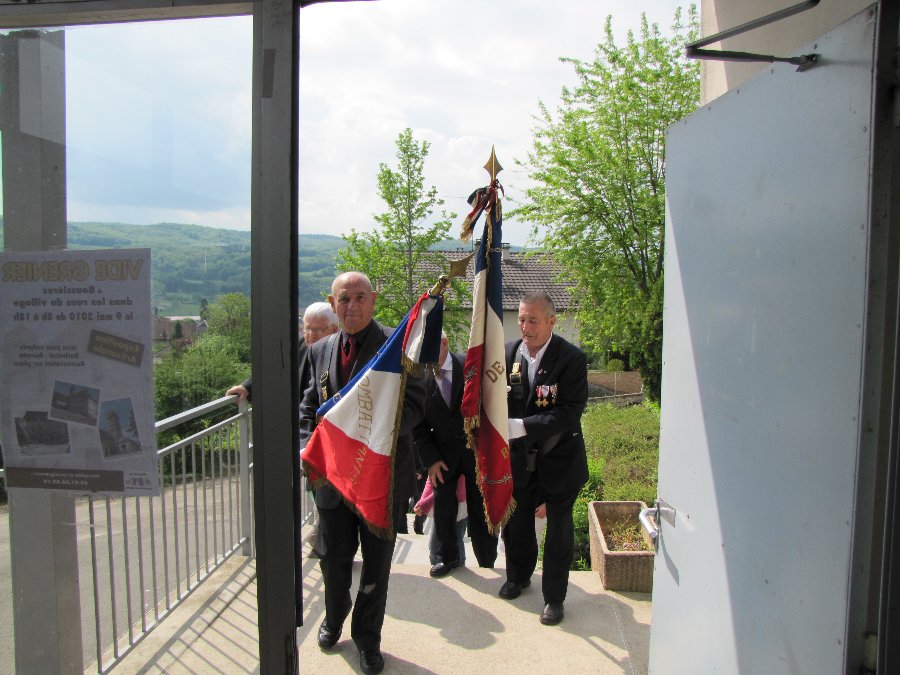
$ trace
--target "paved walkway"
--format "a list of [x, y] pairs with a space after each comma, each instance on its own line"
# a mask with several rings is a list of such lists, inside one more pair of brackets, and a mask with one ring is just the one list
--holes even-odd
[[[490, 672], [539, 674], [620, 673], [643, 675], [647, 672], [651, 611], [649, 595], [605, 592], [594, 572], [571, 573], [565, 620], [559, 626], [545, 627], [537, 620], [542, 607], [539, 572], [533, 579], [533, 585], [514, 601], [501, 600], [496, 594], [504, 579], [502, 556], [495, 570], [464, 566], [442, 580], [430, 579], [427, 557], [427, 536], [399, 535], [397, 545], [382, 641], [387, 673], [405, 674]], [[255, 566], [251, 558], [233, 558], [115, 668], [113, 673], [259, 673]], [[308, 559], [304, 562], [305, 594], [304, 626], [298, 630], [301, 673], [359, 673], [358, 653], [349, 637], [349, 619], [345, 626], [345, 634], [333, 651], [323, 652], [316, 646], [316, 631], [322, 619], [322, 581], [316, 560]]]

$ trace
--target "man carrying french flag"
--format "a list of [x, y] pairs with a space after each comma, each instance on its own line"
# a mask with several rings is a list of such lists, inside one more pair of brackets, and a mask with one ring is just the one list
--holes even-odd
[[[359, 272], [345, 272], [335, 279], [328, 299], [337, 314], [343, 330], [310, 347], [311, 378], [307, 383], [300, 409], [301, 460], [316, 489], [315, 497], [324, 547], [320, 560], [325, 590], [325, 617], [318, 631], [318, 643], [321, 649], [331, 649], [340, 638], [343, 622], [352, 609], [351, 636], [359, 651], [362, 672], [377, 673], [385, 667], [380, 645], [392, 555], [398, 523], [406, 514], [408, 501], [415, 491], [415, 468], [411, 432], [423, 417], [425, 389], [421, 374], [426, 364], [438, 362], [443, 304], [440, 285], [423, 295], [395, 331], [372, 319], [377, 294], [366, 276]], [[354, 604], [351, 599], [352, 563], [360, 547], [363, 561], [359, 590]]]

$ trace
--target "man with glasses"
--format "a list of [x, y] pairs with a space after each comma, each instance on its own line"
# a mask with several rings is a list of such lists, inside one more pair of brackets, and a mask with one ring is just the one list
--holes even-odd
[[547, 521], [543, 555], [542, 588], [545, 605], [540, 617], [541, 624], [554, 625], [563, 621], [569, 571], [574, 553], [573, 507], [580, 490], [589, 477], [581, 420], [586, 405], [588, 389], [586, 357], [580, 349], [553, 332], [557, 317], [553, 299], [544, 291], [524, 295], [519, 304], [518, 325], [523, 339], [506, 343], [505, 351], [508, 385], [509, 438], [514, 497], [517, 507], [502, 531], [506, 547], [507, 579], [498, 593], [503, 599], [514, 599], [530, 585], [539, 552], [534, 520], [539, 505], [545, 505]]

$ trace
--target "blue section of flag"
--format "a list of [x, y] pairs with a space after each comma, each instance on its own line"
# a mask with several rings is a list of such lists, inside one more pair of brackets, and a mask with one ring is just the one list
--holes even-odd
[[365, 367], [360, 370], [337, 394], [321, 405], [317, 411], [317, 415], [324, 416], [343, 396], [347, 392], [353, 388], [359, 380], [372, 370], [384, 371], [399, 374], [403, 371], [402, 360], [402, 344], [409, 318], [408, 314], [385, 343]]
[[436, 298], [436, 304], [429, 312], [426, 319], [422, 351], [419, 359], [421, 363], [432, 363], [442, 365], [438, 363], [440, 352], [440, 347], [443, 313], [443, 296], [441, 295]]
[[489, 265], [492, 272], [488, 276], [488, 283], [486, 296], [488, 303], [495, 314], [502, 319], [503, 315], [502, 296], [501, 250], [501, 242], [502, 234], [501, 230], [502, 218], [494, 216], [500, 208], [498, 199], [495, 208], [491, 209], [488, 216], [490, 223], [493, 245], [489, 255]]

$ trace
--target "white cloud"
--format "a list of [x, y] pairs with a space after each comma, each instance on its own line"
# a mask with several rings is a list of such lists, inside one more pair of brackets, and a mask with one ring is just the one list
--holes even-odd
[[[555, 108], [562, 85], [574, 83], [572, 67], [559, 61], [562, 56], [589, 60], [602, 37], [606, 16], [611, 13], [617, 37], [639, 26], [640, 10], [667, 29], [678, 1], [656, 0], [639, 7], [629, 0], [494, 0], [380, 0], [376, 2], [318, 4], [302, 10], [300, 64], [300, 231], [336, 234], [369, 227], [383, 206], [375, 191], [379, 163], [395, 164], [395, 138], [406, 126], [432, 145], [425, 169], [427, 184], [437, 186], [449, 211], [466, 212], [465, 196], [488, 179], [482, 167], [493, 144], [506, 170], [499, 175], [512, 199], [520, 198], [529, 181], [514, 161], [527, 159], [538, 99]], [[107, 219], [135, 222], [179, 221], [245, 228], [249, 209], [251, 20], [244, 17], [69, 29], [67, 37], [71, 220]], [[507, 222], [505, 239], [524, 244], [529, 226]]]

